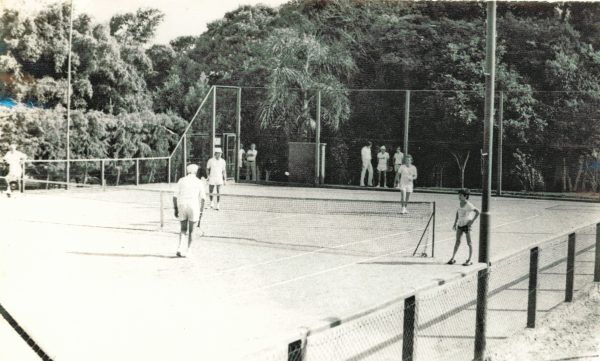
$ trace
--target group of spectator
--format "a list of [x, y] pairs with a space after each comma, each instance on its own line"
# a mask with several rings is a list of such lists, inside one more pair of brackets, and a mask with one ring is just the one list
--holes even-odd
[[258, 152], [254, 143], [252, 143], [249, 150], [247, 151], [244, 150], [244, 145], [240, 143], [240, 148], [238, 154], [238, 166], [240, 169], [240, 175], [244, 166], [246, 169], [246, 180], [257, 181], [257, 164], [256, 166]]

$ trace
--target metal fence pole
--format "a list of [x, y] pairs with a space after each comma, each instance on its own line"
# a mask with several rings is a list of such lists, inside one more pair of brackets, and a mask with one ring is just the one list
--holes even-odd
[[171, 184], [171, 157], [169, 157], [168, 162], [168, 166], [167, 164], [168, 169], [168, 173], [167, 178], [168, 184]]
[[160, 193], [160, 228], [163, 229], [164, 225], [164, 193], [162, 190]]
[[500, 196], [502, 195], [502, 179], [503, 167], [502, 163], [503, 147], [503, 110], [504, 96], [504, 92], [501, 91], [500, 94], [499, 104], [498, 123], [498, 140], [497, 138], [498, 143], [497, 150], [497, 195]]
[[183, 138], [183, 166], [182, 173], [185, 177], [186, 174], [187, 160], [187, 133], [184, 133]]
[[595, 255], [595, 259], [594, 278], [594, 282], [600, 282], [600, 223], [596, 223], [596, 234]]
[[104, 191], [106, 188], [105, 169], [105, 160], [101, 160], [101, 185]]
[[317, 91], [316, 110], [316, 119], [315, 142], [315, 176], [314, 181], [315, 185], [318, 185], [320, 179], [319, 175], [320, 167], [319, 168], [320, 158], [319, 154], [320, 150], [320, 131], [321, 123], [320, 125], [321, 119], [321, 90]]
[[410, 90], [406, 90], [405, 93], [405, 99], [404, 120], [404, 156], [408, 155], [409, 130], [410, 112]]
[[[22, 170], [20, 185], [20, 193], [22, 193], [24, 192], [25, 184], [25, 174], [26, 164], [23, 160], [22, 162], [22, 166], [21, 164]], [[9, 182], [8, 187], [10, 187], [10, 183]]]
[[414, 342], [416, 306], [416, 296], [412, 296], [405, 299], [404, 304], [404, 317], [403, 332], [402, 355], [402, 361], [412, 361], [414, 357]]
[[139, 159], [136, 159], [136, 186], [139, 186]]
[[539, 249], [540, 248], [536, 247], [530, 250], [530, 256], [529, 279], [528, 297], [527, 320], [527, 328], [535, 328], [536, 317], [537, 301], [537, 295], [538, 277]]
[[435, 255], [435, 240], [436, 222], [436, 204], [437, 203], [433, 202], [433, 217], [432, 240], [432, 259]]
[[239, 164], [240, 159], [239, 158], [239, 153], [241, 145], [241, 103], [242, 89], [240, 86], [237, 90], [236, 113], [236, 152], [235, 156], [236, 162], [236, 166], [235, 181], [239, 183], [240, 177], [240, 171], [242, 164]]
[[574, 285], [575, 250], [576, 234], [574, 233], [570, 233], [568, 239], [568, 249], [567, 262], [566, 279], [565, 298], [565, 302], [572, 302]]

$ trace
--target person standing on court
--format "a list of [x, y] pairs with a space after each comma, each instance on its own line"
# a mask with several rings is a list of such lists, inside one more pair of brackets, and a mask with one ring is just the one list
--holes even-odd
[[[207, 168], [210, 198], [211, 203], [209, 207], [219, 210], [220, 194], [221, 187], [225, 185], [227, 176], [226, 169], [226, 163], [222, 157], [222, 152], [221, 148], [215, 148], [213, 158], [209, 159], [207, 164]], [[217, 194], [216, 199], [216, 204], [214, 201], [213, 196], [215, 189]]]
[[11, 197], [12, 188], [11, 185], [16, 184], [18, 190], [19, 188], [19, 181], [23, 175], [22, 162], [27, 159], [27, 155], [17, 150], [15, 144], [10, 144], [10, 150], [4, 155], [3, 159], [8, 165], [9, 169], [8, 173], [5, 178], [7, 184], [7, 188], [6, 193], [7, 197]]
[[468, 249], [468, 258], [463, 264], [463, 266], [468, 266], [472, 265], [471, 259], [472, 255], [472, 245], [470, 233], [471, 227], [481, 212], [468, 200], [470, 195], [470, 190], [465, 188], [458, 191], [460, 203], [456, 213], [453, 229], [456, 231], [456, 239], [452, 257], [447, 263], [451, 265], [455, 263], [455, 257], [461, 242], [462, 233], [464, 233], [466, 237]]
[[246, 153], [244, 149], [244, 145], [242, 144], [240, 144], [240, 148], [238, 152], [238, 164], [239, 174], [241, 175], [243, 167], [244, 167], [246, 159]]
[[365, 186], [364, 180], [366, 171], [368, 173], [368, 186], [372, 186], [373, 176], [373, 168], [371, 162], [372, 157], [371, 150], [372, 144], [369, 140], [361, 150], [362, 169], [361, 171], [360, 186]]
[[257, 181], [257, 171], [256, 164], [257, 156], [258, 152], [254, 143], [252, 143], [249, 150], [247, 151], [246, 156], [247, 167], [246, 180], [250, 180], [250, 175], [252, 181]]
[[403, 161], [404, 155], [401, 150], [401, 146], [398, 146], [393, 158], [394, 158], [394, 170], [395, 174], [394, 183], [394, 188], [399, 188], [400, 174], [399, 170], [401, 165], [403, 164]]
[[405, 214], [408, 213], [407, 208], [410, 196], [413, 191], [414, 184], [413, 183], [416, 178], [417, 180], [417, 169], [412, 163], [413, 159], [411, 155], [407, 154], [404, 158], [405, 163], [399, 169], [399, 173], [401, 174], [399, 186], [402, 193], [401, 198], [401, 203], [402, 207], [401, 214]]
[[[377, 153], [378, 165], [377, 164], [378, 178], [378, 188], [382, 186], [382, 183], [384, 188], [387, 188], [387, 175], [388, 161], [390, 157], [388, 152], [386, 152], [386, 146], [380, 146], [380, 152]], [[383, 175], [383, 184], [382, 181], [382, 173]]]
[[177, 184], [177, 192], [173, 197], [174, 213], [175, 217], [180, 221], [181, 228], [180, 228], [178, 249], [176, 255], [179, 257], [186, 257], [188, 251], [192, 243], [192, 235], [195, 222], [200, 228], [200, 222], [204, 206], [206, 195], [204, 182], [196, 176], [199, 168], [197, 164], [191, 164], [186, 167], [187, 175], [179, 180]]

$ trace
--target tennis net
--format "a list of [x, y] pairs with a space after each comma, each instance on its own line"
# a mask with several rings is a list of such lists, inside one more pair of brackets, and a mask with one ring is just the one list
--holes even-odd
[[[411, 202], [408, 206], [408, 213], [402, 214], [401, 204], [396, 201], [381, 201], [325, 198], [306, 198], [224, 194], [219, 196], [219, 210], [208, 208], [211, 202], [208, 198], [201, 222], [201, 228], [206, 238], [219, 242], [294, 250], [308, 252], [313, 251], [370, 257], [402, 253], [432, 257], [434, 250], [435, 202]], [[167, 185], [158, 184], [153, 187], [71, 185], [68, 191], [61, 182], [50, 182], [28, 179], [27, 184], [36, 185], [35, 192], [71, 198], [86, 202], [80, 205], [92, 204], [99, 216], [87, 217], [86, 221], [106, 227], [123, 228], [130, 230], [178, 232], [179, 223], [174, 216], [172, 197], [174, 193]]]

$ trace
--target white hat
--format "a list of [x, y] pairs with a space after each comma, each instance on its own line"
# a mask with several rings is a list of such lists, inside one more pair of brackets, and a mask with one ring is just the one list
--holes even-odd
[[186, 168], [187, 174], [196, 174], [198, 172], [199, 166], [195, 164], [189, 164]]
[[223, 153], [221, 148], [215, 148], [214, 151], [214, 153]]

